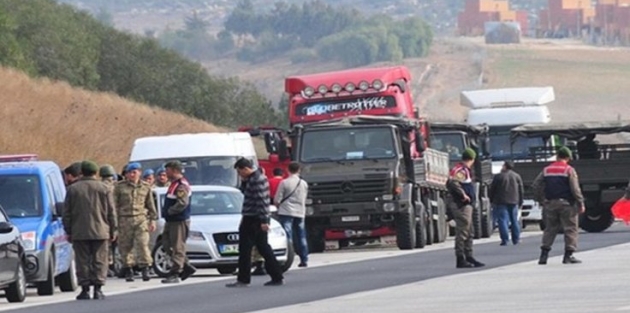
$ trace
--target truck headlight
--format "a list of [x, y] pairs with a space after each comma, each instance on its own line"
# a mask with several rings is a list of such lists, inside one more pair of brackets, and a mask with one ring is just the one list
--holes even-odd
[[201, 241], [205, 240], [205, 238], [202, 232], [196, 231], [190, 231], [189, 234], [188, 239], [191, 240]]
[[305, 200], [305, 204], [307, 205], [311, 205], [313, 202], [314, 201], [310, 198], [308, 198]]
[[393, 195], [391, 194], [385, 194], [387, 195], [383, 195], [382, 198], [382, 199], [386, 201], [390, 201], [393, 200]]
[[21, 234], [21, 239], [22, 239], [25, 251], [29, 251], [36, 250], [36, 234], [35, 230], [30, 232], [25, 232]]
[[396, 208], [394, 203], [385, 203], [383, 206], [383, 210], [386, 212], [391, 212], [395, 211]]

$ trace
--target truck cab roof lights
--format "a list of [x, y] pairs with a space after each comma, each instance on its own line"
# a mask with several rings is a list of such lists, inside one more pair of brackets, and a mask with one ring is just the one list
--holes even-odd
[[372, 86], [375, 89], [379, 91], [381, 91], [384, 87], [384, 85], [382, 81], [378, 79], [377, 79], [373, 81]]
[[369, 83], [366, 81], [361, 81], [359, 84], [359, 89], [363, 91], [367, 91], [369, 88]]
[[318, 92], [323, 95], [327, 93], [328, 91], [328, 87], [325, 85], [323, 84], [318, 87]]
[[350, 82], [348, 82], [345, 86], [345, 90], [351, 93], [356, 89], [356, 88], [355, 84], [354, 84]]
[[336, 83], [332, 85], [331, 89], [333, 93], [337, 94], [342, 91], [343, 87], [340, 84]]
[[305, 88], [302, 93], [303, 93], [303, 96], [307, 98], [312, 97], [314, 95], [315, 91], [313, 87], [308, 86], [308, 87]]

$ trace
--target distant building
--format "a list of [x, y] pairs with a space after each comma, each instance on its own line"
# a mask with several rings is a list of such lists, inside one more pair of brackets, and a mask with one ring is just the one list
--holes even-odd
[[595, 8], [595, 15], [592, 35], [596, 43], [607, 44], [630, 45], [630, 0], [599, 0]]
[[484, 35], [484, 26], [486, 22], [515, 22], [520, 24], [520, 30], [526, 30], [529, 28], [528, 21], [528, 15], [527, 11], [518, 11], [510, 10], [509, 0], [466, 0], [464, 11], [458, 15], [458, 29], [459, 35], [466, 36], [480, 36]]
[[538, 28], [539, 34], [543, 37], [561, 38], [570, 37], [581, 37], [583, 33], [589, 31], [595, 17], [595, 9], [592, 4], [591, 0], [548, 0], [548, 8], [540, 11], [540, 16]]

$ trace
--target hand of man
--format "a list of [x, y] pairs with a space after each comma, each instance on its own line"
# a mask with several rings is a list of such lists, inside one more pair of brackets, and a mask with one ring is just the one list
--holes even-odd
[[583, 205], [581, 205], [579, 209], [579, 213], [582, 214], [585, 212], [585, 206]]
[[471, 202], [471, 200], [469, 196], [465, 194], [464, 194], [463, 198], [464, 202], [469, 203]]
[[117, 236], [113, 236], [110, 240], [111, 242], [115, 242], [117, 238]]
[[157, 229], [156, 228], [155, 222], [150, 222], [149, 225], [149, 232], [153, 232]]
[[269, 224], [261, 224], [261, 227], [262, 231], [268, 232], [269, 230]]

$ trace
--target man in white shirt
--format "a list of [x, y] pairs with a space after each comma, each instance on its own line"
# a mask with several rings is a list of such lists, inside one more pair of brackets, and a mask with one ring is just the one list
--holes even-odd
[[291, 244], [293, 244], [293, 228], [297, 229], [297, 237], [296, 239], [298, 254], [301, 260], [299, 267], [307, 267], [308, 257], [308, 248], [306, 232], [305, 228], [306, 200], [308, 192], [308, 183], [299, 177], [300, 165], [296, 161], [289, 164], [288, 169], [290, 176], [280, 182], [276, 194], [274, 198], [274, 202], [278, 208], [278, 212], [279, 220], [286, 232]]

